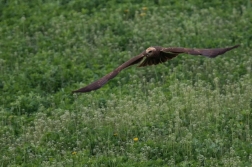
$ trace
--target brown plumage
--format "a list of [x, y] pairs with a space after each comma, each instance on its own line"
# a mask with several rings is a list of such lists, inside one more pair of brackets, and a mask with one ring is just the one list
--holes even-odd
[[210, 58], [214, 58], [228, 51], [238, 47], [240, 45], [236, 45], [232, 47], [223, 48], [203, 49], [196, 49], [186, 48], [176, 47], [164, 48], [159, 46], [155, 46], [147, 48], [147, 49], [140, 54], [132, 58], [121, 65], [115, 69], [115, 70], [104, 76], [98, 80], [80, 89], [73, 91], [73, 93], [80, 93], [89, 92], [100, 88], [110, 80], [116, 76], [120, 71], [132, 65], [139, 63], [138, 67], [142, 67], [150, 65], [155, 65], [161, 63], [163, 63], [175, 57], [179, 54], [186, 53], [186, 54], [195, 55], [200, 55], [205, 56]]

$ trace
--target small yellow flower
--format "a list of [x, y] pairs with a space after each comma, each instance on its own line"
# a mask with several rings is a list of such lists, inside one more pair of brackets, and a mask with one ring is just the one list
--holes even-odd
[[143, 17], [147, 14], [145, 13], [140, 13], [140, 16]]
[[76, 155], [78, 153], [74, 151], [73, 153], [72, 151], [72, 155]]
[[114, 132], [114, 136], [117, 136], [119, 134], [115, 133]]
[[127, 9], [123, 11], [126, 13], [128, 13], [130, 11]]
[[133, 140], [136, 142], [139, 140], [136, 136]]
[[142, 10], [146, 11], [148, 8], [146, 7], [142, 7]]

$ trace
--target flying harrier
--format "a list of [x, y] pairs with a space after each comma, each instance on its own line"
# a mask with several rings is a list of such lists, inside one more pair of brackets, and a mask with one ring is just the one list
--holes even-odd
[[100, 88], [113, 78], [122, 70], [132, 65], [139, 63], [138, 67], [142, 67], [151, 65], [155, 65], [161, 63], [163, 63], [175, 57], [180, 54], [184, 53], [192, 55], [200, 55], [205, 56], [210, 58], [214, 58], [228, 51], [238, 47], [240, 45], [236, 45], [232, 47], [222, 48], [202, 49], [196, 49], [186, 48], [176, 47], [164, 48], [159, 46], [155, 46], [147, 48], [147, 49], [140, 54], [132, 58], [121, 65], [115, 69], [115, 70], [104, 76], [98, 80], [84, 87], [77, 90], [73, 91], [73, 93], [81, 93], [88, 92], [99, 89]]

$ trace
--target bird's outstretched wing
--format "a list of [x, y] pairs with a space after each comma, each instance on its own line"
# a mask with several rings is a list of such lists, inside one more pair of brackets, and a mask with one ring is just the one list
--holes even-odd
[[239, 47], [239, 45], [235, 45], [235, 46], [224, 48], [220, 48], [204, 49], [197, 49], [177, 47], [163, 48], [162, 48], [160, 52], [166, 53], [169, 54], [174, 53], [172, 54], [178, 53], [176, 54], [184, 53], [194, 55], [200, 55], [205, 56], [210, 58], [214, 58], [218, 56], [219, 55], [223, 54], [228, 51], [233, 49]]
[[132, 58], [115, 69], [115, 70], [104, 76], [98, 80], [88, 85], [87, 86], [74, 91], [72, 92], [75, 93], [80, 93], [89, 92], [93, 90], [99, 89], [100, 88], [110, 80], [116, 76], [120, 71], [130, 66], [138, 63], [142, 60], [144, 56], [144, 52], [142, 52], [142, 53], [137, 56], [136, 56]]

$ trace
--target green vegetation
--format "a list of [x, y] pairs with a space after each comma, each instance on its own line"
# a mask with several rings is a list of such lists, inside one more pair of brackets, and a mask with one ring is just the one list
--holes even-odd
[[[251, 54], [252, 38], [252, 12], [250, 0], [238, 0], [234, 1], [212, 0], [205, 2], [198, 0], [175, 1], [157, 0], [95, 0], [91, 1], [75, 0], [36, 0], [30, 1], [20, 0], [0, 1], [0, 131], [0, 166], [134, 166], [138, 167], [155, 166], [178, 166], [182, 167], [197, 166], [250, 166], [252, 162], [252, 58]], [[81, 95], [72, 95], [71, 91], [84, 86], [106, 74], [128, 59], [138, 54], [151, 45], [206, 48], [230, 46], [241, 43], [241, 47], [214, 59], [197, 56], [182, 55], [173, 60], [160, 65], [143, 68], [132, 67], [125, 70], [99, 90]]]

